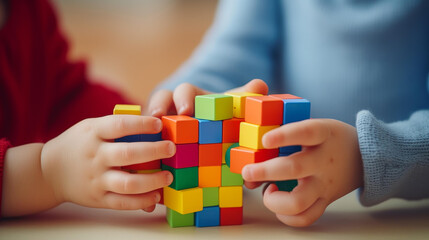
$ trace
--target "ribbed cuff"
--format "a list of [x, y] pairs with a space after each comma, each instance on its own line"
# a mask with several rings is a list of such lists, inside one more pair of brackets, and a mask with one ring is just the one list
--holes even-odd
[[3, 180], [4, 162], [5, 156], [7, 149], [11, 147], [12, 146], [10, 142], [7, 139], [3, 138], [4, 139], [0, 139], [0, 219], [2, 215], [1, 207], [2, 205], [2, 188]]

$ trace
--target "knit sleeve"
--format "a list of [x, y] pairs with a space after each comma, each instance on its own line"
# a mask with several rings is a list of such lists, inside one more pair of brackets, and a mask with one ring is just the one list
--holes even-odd
[[360, 148], [362, 156], [364, 172], [364, 185], [359, 191], [361, 205], [369, 206], [377, 204], [391, 198], [400, 198], [410, 200], [416, 200], [429, 197], [429, 188], [426, 186], [429, 181], [429, 110], [421, 110], [413, 114], [408, 120], [387, 124], [378, 120], [368, 111], [362, 111], [358, 113], [356, 126], [357, 128]]
[[2, 191], [3, 177], [4, 165], [4, 161], [7, 149], [12, 146], [11, 145], [10, 142], [4, 138], [2, 139], [0, 139], [0, 219], [2, 215], [1, 207], [2, 205]]
[[277, 1], [239, 0], [231, 1], [226, 0], [220, 1], [213, 24], [201, 43], [197, 48], [189, 59], [171, 76], [161, 85], [157, 88], [164, 88], [172, 90], [181, 83], [187, 82], [207, 90], [220, 92], [242, 85], [255, 78], [259, 78], [265, 80], [269, 85], [274, 82], [274, 62], [279, 51], [275, 51], [277, 46], [281, 40], [281, 33], [279, 30], [281, 23], [280, 12]]

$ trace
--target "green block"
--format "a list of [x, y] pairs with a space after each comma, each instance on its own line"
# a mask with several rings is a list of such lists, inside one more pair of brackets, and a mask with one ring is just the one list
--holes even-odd
[[225, 154], [225, 161], [227, 166], [230, 167], [230, 153], [232, 148], [239, 147], [239, 143], [234, 143], [234, 144], [230, 146], [227, 150]]
[[168, 223], [172, 228], [179, 227], [194, 226], [194, 213], [182, 214], [179, 213], [171, 209], [167, 208], [167, 212], [166, 217]]
[[223, 166], [222, 164], [221, 186], [239, 186], [243, 185], [243, 179], [241, 175], [242, 174], [233, 173], [231, 172], [229, 167], [225, 164]]
[[207, 188], [203, 188], [203, 207], [216, 206], [220, 205], [219, 204], [219, 187], [209, 187]]
[[169, 187], [170, 187], [176, 190], [179, 190], [191, 188], [198, 187], [198, 167], [182, 168], [178, 169], [162, 164], [161, 168], [164, 170], [170, 171], [173, 175], [174, 178], [173, 181]]
[[233, 117], [233, 97], [231, 96], [220, 94], [211, 94], [207, 95], [200, 95], [195, 97], [195, 118], [201, 119], [212, 120], [222, 120], [229, 119]]
[[283, 191], [290, 192], [298, 185], [298, 181], [296, 180], [287, 180], [285, 181], [276, 181], [275, 183], [277, 186], [279, 190], [279, 191]]

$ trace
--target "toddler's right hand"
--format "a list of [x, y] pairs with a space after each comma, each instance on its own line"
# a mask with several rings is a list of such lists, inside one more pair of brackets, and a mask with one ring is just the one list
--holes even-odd
[[153, 210], [155, 204], [160, 201], [160, 193], [157, 189], [170, 185], [173, 179], [171, 172], [165, 171], [149, 174], [133, 174], [120, 170], [121, 166], [146, 162], [173, 156], [175, 152], [175, 146], [171, 141], [148, 142], [135, 142], [129, 143], [113, 142], [114, 139], [129, 135], [148, 133], [158, 133], [162, 128], [162, 123], [158, 118], [130, 115], [111, 115], [103, 117], [83, 120], [44, 145], [41, 156], [41, 164], [43, 176], [50, 184], [59, 202], [70, 202], [89, 207], [119, 209], [145, 209], [149, 211]]

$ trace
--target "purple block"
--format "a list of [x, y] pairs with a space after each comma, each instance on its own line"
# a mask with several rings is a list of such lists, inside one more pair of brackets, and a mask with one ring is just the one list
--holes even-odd
[[198, 160], [199, 156], [198, 151], [198, 146], [197, 142], [192, 144], [176, 144], [176, 153], [173, 157], [166, 159], [162, 159], [162, 164], [164, 164], [174, 168], [186, 168], [198, 166], [199, 161]]

